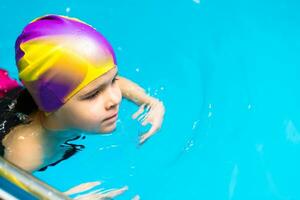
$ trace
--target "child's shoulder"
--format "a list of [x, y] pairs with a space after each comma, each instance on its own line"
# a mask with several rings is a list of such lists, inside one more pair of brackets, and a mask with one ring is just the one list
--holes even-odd
[[42, 147], [42, 141], [40, 135], [41, 135], [40, 130], [33, 125], [29, 124], [23, 124], [13, 128], [4, 138], [2, 141], [4, 148], [4, 158], [24, 169], [30, 171], [41, 165], [42, 161], [43, 152]]
[[40, 124], [36, 122], [36, 118], [35, 114], [31, 116], [31, 122], [26, 124], [20, 124], [12, 128], [8, 134], [7, 133], [3, 140], [3, 144], [12, 143], [17, 144], [19, 143], [24, 144], [24, 142], [37, 142], [40, 138], [43, 129], [41, 128]]

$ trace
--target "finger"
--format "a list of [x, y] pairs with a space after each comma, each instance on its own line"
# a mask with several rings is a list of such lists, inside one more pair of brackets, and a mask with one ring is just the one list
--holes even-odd
[[142, 144], [150, 137], [156, 132], [158, 128], [157, 127], [153, 125], [149, 131], [141, 136], [140, 139], [140, 144]]
[[104, 194], [103, 193], [103, 197], [108, 198], [113, 198], [120, 195], [129, 189], [127, 188], [129, 187], [125, 186], [122, 188], [110, 191]]
[[142, 123], [142, 126], [145, 126], [149, 124], [150, 123], [150, 119], [148, 117], [145, 119], [144, 120]]
[[65, 192], [63, 192], [67, 195], [69, 195], [79, 193], [90, 189], [96, 186], [101, 184], [101, 182], [100, 181], [96, 181], [94, 182], [90, 182], [81, 184], [72, 188]]
[[136, 119], [139, 115], [143, 113], [144, 111], [145, 104], [144, 104], [140, 106], [137, 112], [135, 112], [132, 116], [133, 119]]
[[141, 122], [145, 120], [145, 119], [149, 114], [145, 112], [146, 113], [141, 114], [138, 118], [137, 121]]
[[154, 117], [157, 116], [158, 116], [158, 110], [152, 109], [151, 110], [151, 111], [147, 113], [148, 114], [144, 117], [142, 121], [143, 121], [142, 125], [144, 126], [147, 125], [147, 124], [152, 122]]
[[[148, 113], [149, 114], [148, 117], [150, 117], [159, 116], [161, 111], [162, 110], [158, 108], [156, 103], [156, 105], [152, 104], [154, 105], [151, 105], [151, 106]], [[143, 119], [146, 120], [146, 119], [147, 118]]]
[[150, 104], [146, 104], [145, 109], [147, 113], [152, 107], [152, 105]]
[[148, 114], [143, 120], [142, 125], [145, 126], [150, 123], [150, 124], [154, 124], [151, 122], [153, 122], [152, 118], [153, 120], [152, 114]]
[[126, 186], [124, 187], [119, 189], [115, 189], [103, 191], [97, 191], [97, 193], [95, 193], [91, 192], [91, 193], [79, 196], [74, 199], [78, 200], [88, 200], [92, 199], [99, 200], [113, 200], [113, 198], [119, 195], [120, 195], [125, 192], [129, 188]]
[[103, 189], [98, 189], [96, 190], [91, 192], [87, 194], [85, 194], [79, 195], [72, 199], [80, 200], [84, 200], [97, 199], [101, 199], [103, 196], [103, 194], [101, 193]]
[[153, 124], [155, 120], [152, 120], [158, 117], [159, 115], [159, 110], [154, 110], [156, 109], [152, 110], [148, 113], [147, 112], [147, 116], [144, 117], [142, 125], [144, 126], [148, 124], [149, 123]]

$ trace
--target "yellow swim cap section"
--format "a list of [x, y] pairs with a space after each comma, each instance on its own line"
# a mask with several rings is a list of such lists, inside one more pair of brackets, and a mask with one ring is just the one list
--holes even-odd
[[[26, 82], [31, 82], [39, 80], [42, 75], [44, 77], [45, 81], [63, 83], [65, 85], [69, 85], [72, 91], [65, 96], [63, 101], [65, 102], [87, 85], [92, 81], [104, 74], [116, 66], [112, 55], [102, 49], [98, 49], [89, 42], [79, 41], [75, 38], [63, 36], [55, 36], [49, 37], [45, 38], [41, 37], [23, 43], [19, 46], [24, 53], [24, 56], [18, 61], [19, 71], [19, 78]], [[82, 43], [85, 48], [86, 51], [92, 51], [92, 53], [84, 53], [84, 49], [82, 47]], [[75, 89], [70, 86], [76, 85]], [[60, 76], [53, 76], [54, 73]], [[60, 78], [65, 75], [66, 78]], [[49, 72], [51, 69], [51, 75]], [[79, 84], [75, 84], [79, 82]]]
[[[26, 42], [20, 45], [21, 50], [26, 54], [20, 59], [18, 63], [19, 69], [19, 77], [21, 80], [28, 81], [35, 81], [50, 68], [59, 58], [62, 54], [62, 46], [58, 46], [54, 44], [49, 41], [45, 42], [40, 42], [40, 38], [39, 40], [32, 40], [28, 42]], [[26, 53], [29, 52], [31, 53]]]
[[113, 61], [113, 59], [110, 60], [112, 61], [109, 61], [103, 66], [99, 68], [94, 68], [96, 67], [92, 66], [88, 63], [86, 63], [87, 67], [87, 73], [85, 79], [65, 98], [65, 102], [82, 89], [92, 81], [101, 76], [107, 72], [115, 67], [116, 67]]

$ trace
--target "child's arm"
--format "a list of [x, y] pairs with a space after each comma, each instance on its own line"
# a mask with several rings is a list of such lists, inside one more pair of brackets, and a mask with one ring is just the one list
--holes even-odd
[[[65, 192], [63, 193], [66, 195], [72, 195], [76, 194], [77, 195], [74, 199], [80, 200], [97, 199], [102, 200], [109, 199], [113, 199], [118, 196], [125, 192], [128, 188], [127, 186], [117, 189], [113, 189], [104, 191], [100, 191], [96, 189], [90, 190], [93, 188], [94, 188], [102, 183], [99, 181], [94, 181], [96, 182], [91, 182], [83, 183], [72, 188]], [[78, 194], [84, 192], [86, 194]]]
[[153, 100], [157, 100], [156, 99], [146, 94], [146, 93], [143, 88], [140, 87], [140, 86], [133, 82], [123, 77], [118, 76], [117, 79], [117, 81], [122, 93], [122, 96], [134, 102], [139, 105], [146, 104], [150, 104]]
[[[147, 139], [160, 129], [164, 117], [165, 109], [163, 103], [161, 102], [157, 99], [146, 94], [146, 93], [143, 88], [140, 87], [140, 86], [133, 82], [123, 77], [118, 76], [117, 81], [118, 84], [124, 97], [134, 102], [139, 105], [140, 105], [140, 107], [138, 111], [132, 115], [133, 119], [139, 118], [138, 119], [138, 121], [142, 122], [143, 127], [149, 123], [152, 125], [151, 129], [146, 133], [142, 135], [140, 139], [140, 143], [144, 143]], [[146, 114], [140, 115], [145, 112], [144, 111], [145, 109], [149, 109], [149, 110]]]

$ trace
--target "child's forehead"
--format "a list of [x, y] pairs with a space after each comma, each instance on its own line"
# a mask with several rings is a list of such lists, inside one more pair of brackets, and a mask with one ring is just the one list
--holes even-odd
[[92, 90], [96, 88], [98, 88], [105, 84], [113, 79], [118, 72], [117, 66], [116, 68], [115, 66], [114, 68], [110, 70], [106, 73], [102, 75], [97, 78], [81, 89], [78, 93], [80, 95], [84, 94], [91, 91]]

